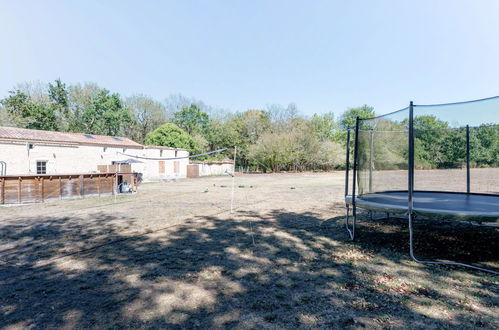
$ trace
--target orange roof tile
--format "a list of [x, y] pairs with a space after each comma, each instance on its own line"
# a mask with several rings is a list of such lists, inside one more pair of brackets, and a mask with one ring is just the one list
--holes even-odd
[[115, 146], [118, 147], [127, 147], [142, 148], [143, 146], [126, 137], [105, 136], [92, 134], [76, 133], [59, 132], [39, 130], [8, 127], [0, 127], [0, 139], [5, 139], [32, 142], [53, 142], [90, 145]]

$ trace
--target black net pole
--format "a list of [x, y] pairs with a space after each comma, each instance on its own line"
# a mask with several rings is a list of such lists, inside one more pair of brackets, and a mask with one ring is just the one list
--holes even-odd
[[469, 125], [466, 125], [466, 171], [467, 177], [466, 175], [467, 183], [467, 192], [469, 195], [470, 191], [470, 136]]
[[347, 205], [346, 227], [351, 239], [354, 240], [355, 236], [356, 218], [356, 199], [355, 201], [357, 178], [357, 174], [358, 152], [358, 147], [359, 125], [360, 120], [358, 116], [356, 119], [354, 149], [353, 173], [352, 188], [352, 214], [353, 220], [351, 230], [349, 227], [349, 206]]
[[354, 216], [355, 218], [355, 198], [356, 190], [357, 178], [358, 156], [358, 149], [359, 131], [360, 119], [358, 116], [356, 119], [355, 135], [354, 150], [353, 175], [352, 190], [352, 201]]
[[408, 206], [409, 214], [412, 214], [413, 206], [414, 179], [414, 120], [413, 107], [413, 103], [411, 100], [409, 108], [409, 143], [408, 148], [409, 146], [408, 169]]
[[408, 134], [409, 132], [408, 141], [408, 146], [409, 150], [408, 159], [408, 214], [409, 236], [409, 251], [410, 255], [413, 260], [418, 261], [414, 255], [413, 238], [413, 216], [414, 218], [413, 209], [413, 202], [414, 180], [414, 124], [413, 107], [413, 103], [411, 100], [409, 110], [409, 123]]
[[350, 156], [350, 128], [348, 125], [347, 130], [346, 150], [346, 161], [345, 188], [345, 196], [349, 195], [348, 194], [349, 182], [349, 176]]
[[373, 192], [372, 185], [372, 175], [374, 164], [373, 165], [374, 141], [374, 130], [371, 129], [370, 134], [370, 145], [369, 164], [369, 192], [371, 193]]

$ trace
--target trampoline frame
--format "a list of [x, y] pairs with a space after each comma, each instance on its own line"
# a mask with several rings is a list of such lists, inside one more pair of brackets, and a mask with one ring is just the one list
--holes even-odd
[[[416, 257], [414, 250], [414, 235], [413, 221], [415, 220], [414, 205], [414, 105], [411, 100], [409, 107], [409, 117], [408, 140], [409, 144], [408, 163], [408, 205], [407, 212], [409, 235], [409, 253], [412, 260], [419, 263], [441, 265], [459, 266], [490, 273], [499, 276], [499, 272], [489, 269], [458, 262], [448, 262], [429, 260], [423, 260]], [[354, 157], [352, 169], [353, 172], [351, 201], [347, 201], [349, 186], [350, 152], [351, 128], [347, 126], [346, 163], [345, 195], [346, 211], [346, 216], [345, 225], [352, 242], [355, 238], [355, 233], [357, 218], [356, 190], [357, 182], [358, 156], [358, 141], [360, 122], [363, 118], [357, 117], [355, 125], [355, 134], [353, 155]], [[467, 188], [466, 194], [470, 194], [470, 158], [469, 127], [467, 124], [466, 129], [466, 180]], [[350, 206], [352, 206], [352, 213], [350, 216]], [[350, 226], [350, 217], [352, 217], [352, 222]], [[369, 211], [372, 219], [372, 210]], [[389, 217], [389, 210], [386, 215]], [[368, 120], [373, 118], [364, 118]]]

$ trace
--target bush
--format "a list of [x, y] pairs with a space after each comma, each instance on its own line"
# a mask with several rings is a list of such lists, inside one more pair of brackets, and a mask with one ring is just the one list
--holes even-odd
[[197, 152], [195, 140], [186, 132], [173, 123], [168, 123], [159, 127], [153, 131], [147, 134], [146, 139], [146, 144], [148, 145], [165, 146], [175, 148], [182, 148], [188, 150], [191, 154]]

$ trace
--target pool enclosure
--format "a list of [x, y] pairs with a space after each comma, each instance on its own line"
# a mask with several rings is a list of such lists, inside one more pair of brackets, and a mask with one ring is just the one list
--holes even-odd
[[358, 208], [374, 212], [407, 216], [409, 231], [409, 247], [411, 258], [416, 261], [425, 263], [457, 265], [499, 274], [495, 271], [461, 263], [420, 260], [414, 255], [413, 233], [413, 222], [416, 218], [453, 220], [471, 222], [475, 224], [499, 226], [499, 96], [485, 99], [464, 102], [430, 105], [418, 105], [411, 103], [407, 108], [372, 118], [357, 118], [355, 128], [348, 129], [345, 199], [347, 207], [346, 226], [352, 241], [355, 237]]

